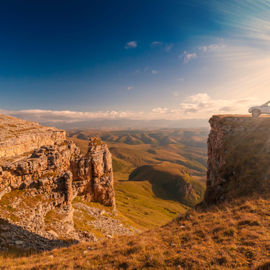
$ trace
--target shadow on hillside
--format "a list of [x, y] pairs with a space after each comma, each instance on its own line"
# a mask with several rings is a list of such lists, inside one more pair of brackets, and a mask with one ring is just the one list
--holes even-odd
[[[152, 186], [152, 190], [155, 196], [164, 200], [176, 201], [191, 207], [195, 206], [200, 200], [200, 198], [198, 199], [196, 192], [197, 187], [194, 185], [187, 182], [182, 176], [174, 174], [169, 171], [164, 171], [157, 169], [150, 165], [145, 165], [138, 167], [130, 173], [129, 177], [129, 181], [135, 181], [133, 182], [139, 181], [146, 180], [150, 182]], [[203, 191], [199, 192], [197, 191], [199, 195], [200, 193], [202, 199]], [[199, 182], [196, 186], [200, 186]]]
[[37, 234], [24, 229], [20, 226], [11, 223], [4, 219], [0, 218], [0, 252], [3, 256], [7, 255], [12, 255], [15, 257], [29, 255], [36, 253], [39, 253], [45, 251], [49, 251], [58, 248], [64, 247], [68, 247], [72, 245], [79, 243], [77, 240], [64, 240], [54, 239], [56, 240], [49, 239]]

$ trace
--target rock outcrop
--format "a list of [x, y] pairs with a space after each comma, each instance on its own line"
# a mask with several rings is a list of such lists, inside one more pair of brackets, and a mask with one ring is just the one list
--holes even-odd
[[[113, 179], [112, 158], [107, 145], [97, 138], [90, 138], [87, 154], [82, 155], [79, 148], [71, 141], [66, 139], [65, 132], [52, 128], [42, 127], [37, 124], [1, 115], [0, 120], [0, 217], [8, 223], [10, 229], [14, 229], [14, 238], [21, 229], [32, 233], [32, 237], [39, 242], [27, 247], [37, 249], [47, 249], [50, 242], [55, 246], [65, 246], [66, 242], [50, 241], [58, 238], [79, 240], [94, 240], [95, 236], [91, 232], [80, 230], [87, 225], [74, 224], [74, 210], [72, 200], [78, 197], [77, 202], [96, 202], [115, 209], [115, 201], [113, 185]], [[122, 224], [112, 221], [115, 231], [122, 232], [132, 232], [128, 229], [122, 228]], [[2, 226], [0, 222], [0, 244], [9, 240], [1, 236]], [[90, 227], [96, 225], [88, 223]], [[23, 248], [28, 245], [24, 243]], [[100, 217], [101, 220], [106, 218]]]
[[88, 151], [85, 156], [80, 155], [75, 157], [71, 163], [71, 170], [73, 174], [74, 184], [75, 190], [79, 195], [83, 195], [87, 197], [91, 201], [99, 202], [107, 206], [114, 206], [115, 204], [113, 185], [113, 179], [112, 158], [107, 145], [102, 142], [99, 138], [93, 137], [89, 141], [89, 146]]
[[29, 156], [14, 162], [5, 162], [0, 168], [0, 194], [16, 189], [22, 189], [35, 187], [39, 192], [47, 196], [49, 200], [56, 205], [65, 204], [70, 204], [72, 200], [75, 196], [82, 196], [89, 201], [98, 202], [107, 206], [115, 206], [114, 198], [113, 181], [112, 160], [111, 155], [106, 144], [102, 143], [98, 138], [90, 138], [88, 151], [85, 156], [81, 155], [80, 150], [72, 141], [67, 140], [51, 145], [45, 145], [36, 150]]
[[52, 127], [45, 127], [33, 122], [31, 122], [0, 114], [0, 158], [6, 157], [4, 158], [12, 157], [33, 151], [35, 149], [39, 148], [44, 145], [52, 145], [56, 143], [60, 143], [66, 139], [66, 135], [65, 131], [56, 129]]
[[262, 117], [255, 119], [249, 116], [227, 115], [215, 115], [210, 120], [211, 129], [208, 140], [208, 161], [207, 186], [204, 201], [207, 204], [217, 203], [226, 200], [242, 196], [249, 196], [255, 193], [264, 193], [270, 191], [270, 117]]

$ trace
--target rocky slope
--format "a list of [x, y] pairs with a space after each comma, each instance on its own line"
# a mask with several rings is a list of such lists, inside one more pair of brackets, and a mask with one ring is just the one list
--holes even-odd
[[[50, 128], [42, 127], [34, 123], [23, 121], [9, 117], [1, 116], [0, 127], [0, 143], [2, 151], [2, 158], [0, 158], [0, 213], [0, 243], [2, 248], [14, 244], [22, 248], [45, 249], [68, 244], [83, 240], [96, 240], [96, 235], [92, 231], [99, 229], [104, 231], [103, 235], [126, 234], [131, 232], [129, 228], [125, 228], [115, 219], [112, 211], [107, 212], [88, 205], [91, 202], [96, 202], [109, 207], [113, 211], [115, 204], [113, 181], [112, 158], [107, 145], [97, 138], [90, 138], [87, 153], [82, 155], [79, 148], [71, 141], [66, 139], [65, 132]], [[63, 241], [63, 239], [75, 239], [70, 242]], [[107, 216], [104, 222], [104, 212]], [[11, 124], [13, 132], [10, 132]], [[91, 218], [92, 222], [88, 222]]]
[[33, 254], [16, 258], [5, 253], [0, 254], [0, 264], [4, 265], [3, 269], [55, 269], [157, 269], [190, 269], [194, 270], [209, 269], [223, 270], [232, 269], [244, 270], [249, 269], [268, 270], [270, 266], [270, 198], [259, 198], [255, 196], [251, 198], [241, 198], [231, 203], [225, 202], [217, 206], [212, 206], [203, 211], [190, 211], [164, 226], [138, 234], [111, 239], [94, 243], [84, 243], [39, 254]]
[[229, 199], [250, 195], [254, 193], [264, 193], [270, 190], [269, 180], [270, 178], [270, 169], [269, 165], [270, 155], [270, 117], [261, 117], [257, 119], [252, 118], [249, 116], [215, 115], [210, 120], [211, 129], [208, 140], [208, 160], [207, 187], [204, 200], [206, 204], [210, 204], [220, 202]]

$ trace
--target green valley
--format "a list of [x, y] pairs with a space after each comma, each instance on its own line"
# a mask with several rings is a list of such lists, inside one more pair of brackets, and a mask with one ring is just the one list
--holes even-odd
[[184, 212], [189, 208], [200, 202], [203, 196], [205, 187], [206, 161], [207, 157], [206, 152], [206, 141], [208, 134], [208, 129], [158, 129], [154, 130], [72, 130], [68, 132], [69, 137], [81, 148], [82, 152], [87, 151], [88, 137], [93, 136], [99, 137], [108, 144], [113, 157], [113, 163], [117, 209], [120, 217], [139, 229], [143, 229], [163, 225], [179, 214]]

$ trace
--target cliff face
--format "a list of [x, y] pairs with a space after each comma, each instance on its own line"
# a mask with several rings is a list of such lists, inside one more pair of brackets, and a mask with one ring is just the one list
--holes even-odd
[[43, 127], [36, 123], [23, 120], [3, 115], [0, 115], [0, 158], [6, 157], [4, 158], [12, 157], [33, 151], [35, 149], [39, 148], [44, 145], [52, 145], [55, 143], [64, 141], [66, 137], [65, 131], [50, 127]]
[[79, 195], [84, 195], [88, 200], [101, 203], [107, 206], [115, 206], [115, 200], [113, 186], [113, 177], [112, 158], [108, 148], [101, 140], [95, 137], [91, 137], [89, 141], [88, 151], [85, 156], [80, 155], [75, 157], [71, 162], [71, 169], [73, 176], [74, 181], [73, 185], [75, 192]]
[[214, 203], [242, 196], [248, 196], [254, 193], [264, 193], [270, 191], [270, 165], [270, 117], [263, 117], [256, 119], [246, 116], [237, 116], [215, 115], [210, 120], [211, 129], [208, 140], [208, 162], [207, 185], [204, 202], [208, 204]]
[[81, 155], [78, 147], [71, 141], [66, 140], [50, 146], [47, 145], [33, 151], [30, 156], [11, 163], [6, 163], [0, 167], [0, 196], [12, 190], [17, 189], [35, 188], [41, 193], [45, 194], [52, 203], [53, 201], [55, 205], [66, 204], [70, 204], [72, 200], [75, 196], [83, 196], [89, 201], [97, 202], [109, 206], [114, 206], [113, 176], [112, 167], [111, 155], [106, 145], [95, 138], [89, 140], [89, 150], [85, 156]]
[[[86, 202], [97, 202], [106, 206], [111, 206], [114, 210], [115, 202], [113, 182], [112, 158], [107, 145], [97, 138], [90, 138], [88, 150], [86, 155], [82, 155], [79, 148], [71, 141], [66, 139], [65, 132], [52, 128], [42, 127], [37, 124], [1, 115], [0, 122], [0, 246], [7, 241], [9, 245], [16, 244], [16, 239], [22, 236], [22, 229], [35, 234], [39, 236], [33, 238], [39, 242], [30, 239], [31, 234], [24, 238], [20, 247], [39, 249], [47, 249], [64, 244], [57, 241], [50, 241], [61, 236], [62, 239], [92, 240], [96, 237], [89, 231], [94, 227], [105, 221], [101, 221], [90, 224], [87, 218], [83, 222], [81, 217], [88, 215], [93, 219], [103, 220], [102, 216], [97, 215], [99, 211], [88, 206]], [[121, 233], [131, 232], [116, 221], [106, 218], [103, 228], [110, 235], [116, 232]], [[3, 226], [13, 233], [6, 235], [1, 233]], [[74, 211], [78, 218], [74, 221]], [[2, 225], [6, 222], [13, 225]], [[71, 201], [76, 197], [75, 204]], [[87, 221], [89, 224], [80, 224]], [[83, 230], [88, 227], [88, 231]]]

